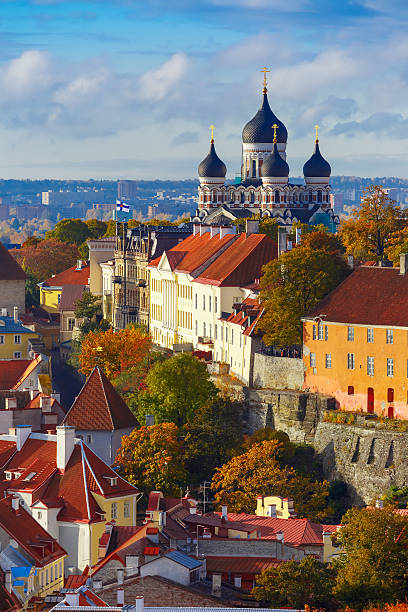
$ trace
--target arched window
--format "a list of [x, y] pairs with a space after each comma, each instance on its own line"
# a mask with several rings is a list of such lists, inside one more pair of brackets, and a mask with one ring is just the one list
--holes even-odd
[[245, 201], [245, 194], [242, 190], [240, 198], [241, 203], [244, 203]]
[[269, 203], [270, 201], [270, 195], [269, 190], [266, 194], [266, 202]]
[[274, 197], [275, 203], [280, 203], [280, 193], [277, 189], [275, 192], [275, 196]]
[[212, 191], [211, 197], [212, 195], [212, 200], [213, 204], [215, 202], [217, 202], [217, 196], [216, 191]]
[[252, 160], [252, 177], [256, 178], [256, 160]]
[[317, 195], [317, 200], [320, 204], [322, 201], [322, 191], [320, 190], [318, 190]]
[[309, 202], [312, 202], [313, 200], [313, 193], [310, 189], [309, 191]]
[[230, 201], [233, 202], [235, 198], [234, 196], [234, 192], [232, 190], [230, 193]]
[[253, 191], [251, 191], [250, 194], [250, 203], [254, 203], [255, 201], [255, 195]]

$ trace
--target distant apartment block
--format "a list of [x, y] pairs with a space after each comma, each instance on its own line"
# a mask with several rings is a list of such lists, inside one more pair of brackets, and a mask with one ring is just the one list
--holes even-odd
[[137, 182], [133, 180], [119, 180], [117, 187], [117, 195], [119, 199], [126, 199], [133, 200], [137, 198]]
[[42, 204], [46, 206], [66, 206], [72, 203], [86, 203], [103, 202], [105, 199], [105, 192], [102, 190], [91, 190], [87, 191], [57, 191], [59, 192], [50, 191], [42, 192]]

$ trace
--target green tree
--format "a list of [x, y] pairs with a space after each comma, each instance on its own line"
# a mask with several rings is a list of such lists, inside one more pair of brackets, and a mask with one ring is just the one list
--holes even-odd
[[210, 379], [206, 364], [189, 354], [180, 354], [173, 356], [161, 363], [157, 363], [148, 373], [146, 379], [147, 390], [139, 398], [139, 415], [142, 419], [146, 413], [154, 414], [157, 421], [169, 421], [181, 426], [192, 419], [197, 410], [218, 393]]
[[104, 236], [107, 229], [107, 222], [96, 219], [90, 219], [85, 222], [88, 228], [89, 236], [90, 239], [98, 239]]
[[[325, 295], [336, 287], [348, 274], [349, 270], [341, 254], [328, 248], [313, 249], [308, 244], [299, 246], [288, 252], [283, 253], [278, 260], [273, 260], [264, 266], [264, 270], [260, 285], [261, 289], [260, 296], [265, 312], [257, 327], [263, 334], [263, 340], [265, 344], [283, 347], [302, 343], [302, 326], [301, 317], [313, 308]], [[312, 240], [313, 234], [309, 234], [309, 240]]]
[[278, 495], [293, 498], [298, 516], [319, 520], [325, 519], [331, 513], [328, 506], [329, 486], [327, 482], [314, 481], [306, 476], [299, 474], [291, 467], [282, 467], [279, 461], [281, 455], [284, 451], [282, 444], [274, 440], [254, 444], [246, 453], [233, 457], [228, 463], [217, 469], [212, 481], [212, 488], [215, 494], [215, 502], [219, 504], [226, 503], [233, 512], [245, 512], [254, 513], [256, 506], [256, 499], [258, 495]]
[[387, 244], [394, 233], [406, 226], [407, 222], [407, 212], [400, 207], [384, 192], [383, 187], [372, 185], [365, 190], [363, 199], [359, 208], [354, 209], [351, 219], [342, 223], [340, 227], [340, 236], [347, 252], [358, 258], [371, 259], [378, 261], [385, 259], [386, 255]]
[[258, 601], [266, 602], [271, 608], [286, 607], [301, 609], [307, 605], [317, 608], [328, 608], [333, 607], [332, 591], [334, 584], [335, 574], [334, 570], [311, 556], [307, 556], [300, 562], [290, 561], [283, 563], [277, 567], [265, 570], [257, 577], [256, 584], [251, 593]]
[[87, 224], [83, 221], [79, 219], [61, 219], [56, 225], [54, 229], [46, 233], [46, 239], [52, 238], [70, 244], [82, 245], [89, 236], [91, 234]]
[[76, 318], [80, 319], [81, 318], [89, 319], [90, 320], [95, 318], [97, 314], [101, 314], [101, 305], [100, 298], [94, 295], [88, 291], [84, 291], [81, 298], [74, 303], [75, 309], [74, 313]]
[[353, 508], [344, 515], [341, 529], [337, 535], [337, 541], [345, 553], [335, 563], [337, 571], [337, 579], [334, 593], [341, 603], [360, 610], [370, 604], [381, 604], [404, 600], [408, 594], [407, 583], [408, 548], [408, 519], [396, 513], [392, 507], [383, 509], [371, 508]]
[[151, 490], [160, 490], [166, 495], [179, 496], [180, 488], [186, 485], [186, 472], [184, 465], [183, 446], [177, 426], [173, 423], [162, 423], [156, 425], [133, 430], [129, 435], [122, 437], [122, 442], [116, 457], [116, 464], [122, 477], [148, 495]]
[[27, 268], [25, 270], [26, 275], [25, 294], [25, 298], [26, 306], [29, 310], [34, 306], [38, 306], [40, 302], [40, 294], [38, 284], [39, 280], [34, 274], [31, 269]]
[[212, 477], [216, 468], [221, 466], [229, 460], [235, 454], [241, 443], [242, 437], [242, 405], [223, 396], [217, 396], [198, 408], [190, 421], [184, 426], [186, 453], [186, 467], [191, 476], [191, 484], [197, 484]]

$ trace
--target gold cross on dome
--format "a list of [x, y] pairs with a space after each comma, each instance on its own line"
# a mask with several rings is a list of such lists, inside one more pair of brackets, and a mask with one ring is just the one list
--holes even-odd
[[277, 138], [276, 133], [279, 126], [276, 123], [272, 125], [272, 127], [274, 131], [274, 138], [273, 142], [275, 143], [277, 142]]
[[213, 143], [214, 139], [214, 131], [215, 127], [214, 125], [210, 125], [211, 135], [211, 140]]
[[316, 135], [316, 143], [318, 140], [318, 135], [319, 125], [316, 124], [314, 127], [315, 127]]
[[266, 68], [267, 67], [262, 67], [264, 68], [260, 71], [264, 74], [263, 91], [265, 94], [267, 90], [267, 81], [266, 74], [271, 71]]

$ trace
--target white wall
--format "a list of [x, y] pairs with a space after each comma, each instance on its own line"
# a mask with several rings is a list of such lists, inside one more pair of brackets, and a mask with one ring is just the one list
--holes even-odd
[[173, 581], [188, 587], [190, 583], [190, 570], [179, 564], [165, 557], [160, 557], [140, 567], [140, 576], [159, 576]]

